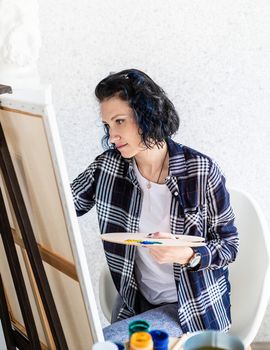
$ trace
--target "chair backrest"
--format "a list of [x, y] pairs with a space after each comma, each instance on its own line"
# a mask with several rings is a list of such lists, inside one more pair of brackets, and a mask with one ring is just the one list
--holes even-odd
[[[239, 232], [240, 242], [239, 253], [235, 262], [229, 265], [230, 280], [232, 289], [231, 297], [232, 313], [232, 326], [229, 332], [241, 338], [246, 347], [251, 344], [258, 331], [268, 304], [268, 300], [270, 293], [270, 270], [269, 233], [265, 219], [259, 207], [252, 197], [248, 194], [238, 190], [230, 189], [232, 207], [235, 213], [236, 219], [236, 224]], [[100, 275], [99, 288], [99, 297], [102, 310], [109, 323], [110, 322], [111, 314], [117, 292], [111, 277], [108, 267], [104, 266]]]
[[248, 194], [238, 190], [230, 189], [231, 202], [236, 218], [235, 222], [238, 229], [240, 241], [239, 252], [236, 261], [229, 265], [229, 272], [232, 291], [231, 295], [232, 315], [232, 325], [230, 333], [239, 336], [247, 347], [254, 339], [258, 331], [268, 304], [268, 300], [270, 293], [270, 270], [269, 233], [265, 219], [259, 207], [252, 197]]
[[101, 309], [105, 317], [110, 324], [111, 322], [111, 317], [112, 311], [117, 294], [117, 291], [112, 279], [108, 266], [107, 267], [107, 264], [103, 266], [100, 276], [99, 281], [99, 298]]

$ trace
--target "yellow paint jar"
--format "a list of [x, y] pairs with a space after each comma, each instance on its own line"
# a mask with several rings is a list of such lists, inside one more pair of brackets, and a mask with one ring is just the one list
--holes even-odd
[[153, 342], [152, 338], [150, 334], [146, 332], [136, 332], [131, 335], [129, 345], [129, 350], [153, 350]]

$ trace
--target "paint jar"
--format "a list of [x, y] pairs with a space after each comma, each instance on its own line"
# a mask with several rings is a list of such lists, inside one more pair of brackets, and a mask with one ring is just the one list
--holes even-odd
[[129, 345], [129, 350], [153, 350], [153, 342], [152, 338], [150, 334], [146, 332], [136, 332], [131, 335]]
[[154, 350], [168, 350], [169, 340], [169, 336], [167, 332], [159, 330], [153, 330], [149, 332], [151, 334], [154, 346]]
[[93, 350], [118, 350], [117, 345], [109, 341], [103, 341], [105, 342], [100, 342], [93, 344], [92, 349]]
[[241, 340], [237, 337], [224, 332], [216, 331], [202, 331], [194, 333], [195, 334], [185, 341], [183, 348], [185, 350], [240, 350], [244, 350], [244, 345]]
[[114, 342], [115, 346], [116, 344], [118, 348], [118, 350], [124, 350], [125, 348], [125, 347], [122, 343], [118, 342]]
[[150, 326], [148, 322], [143, 320], [136, 320], [129, 323], [128, 332], [129, 330], [129, 336], [136, 332], [149, 332], [150, 328]]

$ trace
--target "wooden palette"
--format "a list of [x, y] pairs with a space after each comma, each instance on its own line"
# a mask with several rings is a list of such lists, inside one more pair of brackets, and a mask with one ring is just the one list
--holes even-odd
[[107, 233], [101, 235], [102, 240], [113, 243], [119, 244], [141, 246], [145, 246], [149, 247], [154, 246], [185, 246], [192, 247], [203, 246], [205, 245], [204, 238], [196, 236], [184, 235], [174, 235], [175, 239], [163, 238], [154, 238], [148, 237], [148, 233], [137, 233], [118, 232], [114, 233]]

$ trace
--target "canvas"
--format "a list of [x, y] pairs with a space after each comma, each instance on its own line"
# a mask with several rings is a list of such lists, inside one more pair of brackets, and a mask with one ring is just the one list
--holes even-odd
[[[9, 95], [0, 96], [1, 103], [0, 110], [0, 120], [4, 133], [20, 187], [40, 253], [69, 349], [91, 349], [91, 345], [95, 342], [103, 340], [103, 336], [82, 241], [74, 207], [64, 160], [60, 142], [49, 88], [38, 91], [21, 90]], [[53, 341], [35, 283], [27, 255], [25, 251], [19, 226], [9, 196], [2, 170], [0, 176], [0, 184], [17, 251], [40, 340], [45, 348], [53, 348]], [[2, 241], [0, 239], [0, 270], [4, 285], [10, 312], [14, 325], [23, 330], [24, 324]]]

